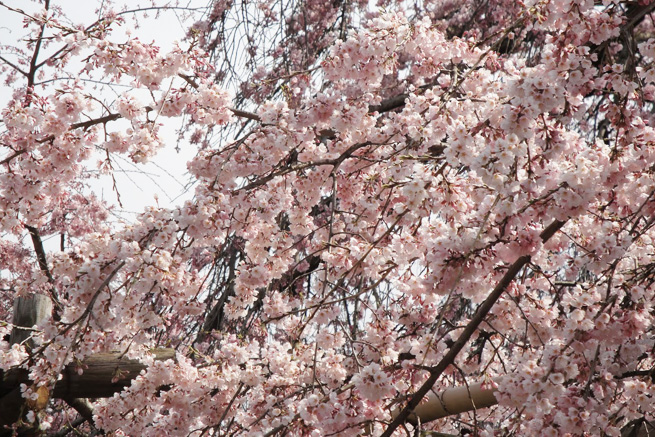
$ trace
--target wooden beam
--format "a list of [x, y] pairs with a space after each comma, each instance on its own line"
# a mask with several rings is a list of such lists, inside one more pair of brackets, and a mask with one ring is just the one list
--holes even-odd
[[[408, 417], [407, 421], [415, 425], [432, 421], [449, 416], [494, 406], [498, 403], [494, 395], [495, 388], [484, 388], [482, 383], [450, 388], [438, 393], [431, 393], [425, 401], [418, 405]], [[621, 429], [621, 437], [647, 437], [655, 435], [655, 423], [647, 421], [644, 417], [632, 421]], [[442, 436], [443, 434], [427, 431], [426, 435]], [[394, 417], [398, 414], [399, 410], [394, 413]]]
[[[56, 383], [52, 396], [56, 398], [95, 398], [110, 397], [130, 385], [131, 381], [138, 376], [141, 371], [148, 367], [139, 361], [125, 358], [122, 353], [116, 352], [96, 354], [85, 359], [80, 367], [84, 373], [78, 374], [78, 366], [69, 363], [62, 373], [62, 379]], [[175, 349], [157, 349], [152, 351], [155, 356], [155, 360], [161, 361], [175, 358]]]
[[438, 393], [432, 393], [428, 395], [428, 399], [417, 406], [408, 418], [409, 422], [414, 424], [423, 423], [449, 416], [492, 406], [498, 403], [493, 393], [495, 389], [487, 388], [483, 388], [483, 384], [479, 383], [466, 386], [462, 386], [450, 388]]
[[[98, 398], [109, 397], [130, 385], [131, 381], [142, 371], [146, 369], [146, 365], [136, 360], [125, 358], [121, 352], [111, 352], [94, 354], [78, 364], [71, 363], [65, 367], [61, 374], [62, 378], [57, 382], [50, 397], [62, 399], [83, 398]], [[6, 394], [23, 383], [30, 384], [27, 372], [20, 369], [13, 369], [5, 373], [0, 384], [0, 395]], [[155, 355], [155, 360], [175, 359], [175, 349], [156, 349], [151, 352]], [[82, 373], [77, 372], [81, 369]]]
[[[109, 397], [129, 386], [131, 382], [146, 366], [138, 361], [125, 358], [124, 354], [119, 352], [98, 353], [81, 362], [67, 365], [61, 373], [62, 378], [56, 382], [54, 389], [49, 393], [46, 387], [40, 388], [38, 405], [27, 405], [20, 391], [20, 384], [33, 385], [28, 376], [28, 371], [24, 369], [13, 369], [0, 373], [0, 428], [11, 425], [19, 420], [30, 409], [38, 410], [45, 406], [49, 398], [57, 398], [72, 401], [78, 398], [96, 398]], [[24, 343], [29, 350], [34, 346], [30, 338], [33, 327], [52, 315], [53, 303], [49, 296], [41, 294], [19, 297], [14, 300], [13, 328], [10, 343]], [[157, 349], [152, 351], [156, 360], [175, 359], [174, 349]]]
[[[32, 327], [37, 325], [52, 314], [53, 306], [50, 297], [42, 294], [33, 294], [33, 295], [17, 297], [14, 301], [13, 316], [13, 327], [10, 338], [10, 343], [24, 343], [29, 350], [35, 345], [29, 338], [32, 332]], [[15, 423], [24, 418], [28, 410], [46, 406], [49, 394], [45, 387], [38, 389], [39, 398], [31, 405], [27, 404], [26, 399], [22, 397], [19, 383], [5, 387], [4, 382], [6, 375], [15, 378], [18, 374], [24, 377], [21, 382], [31, 385], [27, 376], [28, 372], [24, 369], [17, 369], [16, 371], [0, 372], [1, 380], [0, 387], [0, 435], [7, 434], [1, 429]], [[27, 424], [20, 429], [22, 435], [28, 435], [38, 432], [38, 424], [36, 420], [34, 424]]]

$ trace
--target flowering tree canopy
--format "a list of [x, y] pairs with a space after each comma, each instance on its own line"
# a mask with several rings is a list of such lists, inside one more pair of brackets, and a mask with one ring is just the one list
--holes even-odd
[[[0, 17], [23, 24], [27, 37], [0, 50], [0, 74], [11, 97], [1, 113], [0, 145], [0, 360], [3, 378], [0, 399], [21, 406], [14, 416], [3, 419], [4, 433], [111, 435], [407, 435], [424, 430], [481, 435], [618, 435], [654, 418], [655, 344], [655, 33], [652, 0], [426, 0], [422, 1], [212, 0], [198, 8], [156, 2], [130, 11], [103, 0], [92, 21], [78, 25], [54, 0], [31, 3], [2, 0]], [[127, 159], [139, 166], [176, 147], [192, 152], [188, 165], [194, 196], [175, 205], [146, 207], [133, 221], [120, 217], [117, 203], [92, 191], [98, 173], [114, 178], [116, 159]], [[146, 14], [175, 11], [187, 30], [178, 43], [165, 48], [125, 31]], [[429, 423], [416, 406], [454, 386], [469, 397], [482, 390], [491, 401], [441, 414], [461, 413]], [[109, 371], [106, 392], [65, 392], [62, 382], [88, 376], [101, 360]], [[25, 303], [42, 311], [29, 323], [18, 318]], [[162, 133], [171, 124], [178, 128], [178, 138]]]

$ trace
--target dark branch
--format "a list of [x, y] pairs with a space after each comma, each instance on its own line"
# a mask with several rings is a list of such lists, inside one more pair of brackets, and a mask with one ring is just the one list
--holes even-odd
[[0, 55], [0, 60], [14, 69], [23, 75], [27, 77], [28, 75], [29, 74], [8, 60], [1, 56]]
[[[382, 435], [384, 437], [390, 437], [397, 428], [406, 421], [409, 416], [431, 389], [443, 372], [451, 365], [497, 301], [522, 268], [530, 262], [532, 256], [524, 255], [516, 260], [509, 268], [503, 277], [484, 302], [480, 305], [462, 333], [439, 363], [430, 369], [430, 375], [427, 380], [411, 398], [407, 404], [396, 417]], [[556, 220], [541, 233], [541, 238], [544, 243], [549, 239], [566, 223]]]
[[37, 258], [40, 269], [48, 278], [49, 282], [54, 283], [54, 278], [49, 270], [45, 250], [39, 233], [36, 228], [25, 224], [25, 227], [29, 232]]
[[[36, 40], [36, 44], [34, 52], [30, 62], [30, 68], [27, 77], [28, 83], [27, 85], [29, 89], [34, 85], [36, 73], [38, 69], [37, 65], [37, 61], [41, 46], [42, 45], [44, 32], [45, 32], [46, 22], [44, 21], [41, 25], [39, 35]], [[47, 11], [50, 9], [50, 0], [45, 1], [44, 9]]]
[[117, 120], [121, 118], [121, 115], [117, 113], [111, 114], [95, 119], [89, 120], [84, 122], [80, 122], [72, 124], [70, 128], [71, 130], [81, 128], [86, 129], [97, 124], [104, 124], [108, 122]]
[[83, 398], [72, 398], [63, 400], [70, 406], [76, 410], [84, 420], [88, 422], [94, 428], [93, 414], [94, 414], [92, 405], [87, 399]]
[[385, 100], [378, 105], [371, 105], [369, 108], [369, 112], [377, 112], [381, 113], [390, 111], [405, 106], [405, 100], [410, 96], [407, 94], [401, 94]]

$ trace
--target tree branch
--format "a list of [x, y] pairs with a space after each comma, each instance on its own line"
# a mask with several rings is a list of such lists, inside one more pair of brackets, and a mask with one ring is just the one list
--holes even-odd
[[78, 128], [86, 129], [94, 125], [99, 124], [104, 124], [108, 122], [117, 120], [123, 117], [119, 113], [115, 113], [113, 114], [109, 114], [105, 116], [94, 119], [89, 120], [82, 122], [75, 123], [70, 126], [70, 131]]
[[[30, 89], [34, 84], [36, 73], [38, 69], [37, 64], [37, 60], [43, 40], [43, 36], [45, 31], [46, 21], [42, 22], [39, 35], [38, 38], [37, 36], [35, 49], [32, 57], [30, 61], [30, 68], [27, 75], [28, 84], [27, 85]], [[45, 11], [49, 11], [50, 7], [50, 0], [45, 0], [45, 4], [44, 7]]]
[[48, 265], [45, 250], [38, 230], [34, 227], [27, 225], [24, 226], [28, 231], [30, 235], [37, 258], [40, 269], [46, 276], [49, 282], [53, 283], [54, 279], [51, 273], [48, 268]]
[[[411, 413], [419, 404], [445, 370], [450, 366], [482, 322], [498, 299], [523, 267], [530, 262], [532, 256], [524, 255], [516, 260], [509, 268], [501, 280], [483, 303], [479, 306], [471, 320], [443, 358], [437, 365], [429, 369], [430, 375], [426, 381], [411, 397], [408, 403], [397, 415], [382, 435], [382, 437], [390, 437], [395, 430], [406, 421]], [[555, 220], [540, 235], [544, 243], [554, 235], [566, 222]]]
[[5, 58], [1, 56], [0, 57], [0, 61], [2, 61], [23, 75], [27, 77], [28, 75], [28, 73], [23, 70], [19, 67], [11, 62]]
[[50, 285], [50, 296], [55, 306], [54, 311], [54, 315], [58, 318], [63, 309], [58, 297], [55, 287], [55, 281], [48, 267], [46, 254], [43, 243], [37, 228], [27, 225], [25, 227], [28, 231], [30, 235], [37, 258], [40, 270], [47, 278]]
[[63, 400], [70, 406], [76, 410], [84, 420], [88, 422], [92, 427], [95, 427], [93, 419], [93, 408], [90, 402], [85, 398], [68, 398]]

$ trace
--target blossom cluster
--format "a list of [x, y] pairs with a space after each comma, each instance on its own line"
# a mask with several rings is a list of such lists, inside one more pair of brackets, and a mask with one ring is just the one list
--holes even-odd
[[[434, 1], [412, 12], [406, 2], [384, 2], [386, 10], [367, 11], [368, 2], [358, 2], [360, 25], [336, 35], [325, 30], [325, 16], [306, 15], [308, 35], [322, 29], [332, 40], [311, 56], [316, 75], [293, 91], [253, 97], [254, 112], [230, 110], [239, 100], [213, 80], [208, 59], [194, 45], [162, 55], [157, 47], [134, 38], [120, 44], [87, 30], [68, 43], [90, 51], [84, 73], [134, 87], [100, 109], [82, 80], [71, 80], [56, 90], [20, 88], [3, 113], [0, 208], [0, 290], [7, 299], [38, 292], [56, 300], [54, 313], [33, 328], [33, 348], [0, 340], [0, 368], [25, 367], [35, 385], [53, 386], [63, 367], [101, 352], [119, 351], [148, 365], [122, 392], [93, 402], [95, 427], [120, 435], [271, 434], [282, 429], [297, 435], [347, 435], [392, 433], [395, 414], [439, 371], [431, 392], [493, 378], [498, 407], [420, 426], [442, 432], [460, 432], [463, 423], [472, 423], [478, 435], [618, 435], [632, 420], [652, 420], [654, 289], [655, 137], [653, 70], [655, 39], [623, 48], [620, 35], [653, 31], [638, 18], [647, 5], [570, 0], [490, 2], [482, 17], [469, 1], [450, 16], [453, 1]], [[207, 139], [222, 125], [231, 133], [203, 145], [187, 165], [195, 184], [195, 198], [173, 207], [146, 207], [132, 223], [106, 223], [109, 208], [95, 196], [82, 195], [96, 149], [109, 156], [105, 171], [112, 173], [111, 156], [124, 154], [138, 164], [156, 156], [163, 144], [158, 117], [181, 118]], [[218, 19], [231, 7], [223, 2], [189, 33], [208, 42]], [[152, 348], [175, 347], [175, 360], [155, 361]], [[38, 238], [65, 235], [59, 248], [44, 248]], [[62, 407], [45, 412], [47, 424], [68, 414]], [[275, 19], [268, 2], [258, 3], [266, 24]]]

